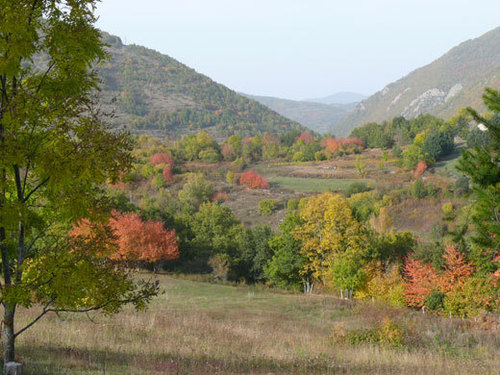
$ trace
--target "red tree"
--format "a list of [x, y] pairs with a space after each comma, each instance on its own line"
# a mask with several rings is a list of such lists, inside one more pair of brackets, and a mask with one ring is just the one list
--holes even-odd
[[340, 144], [338, 140], [332, 137], [328, 137], [326, 140], [325, 145], [326, 146], [324, 146], [327, 151], [333, 154], [337, 152], [339, 150]]
[[152, 155], [150, 159], [150, 163], [153, 165], [167, 164], [168, 165], [172, 168], [176, 165], [172, 157], [165, 153], [157, 153], [153, 155]]
[[448, 244], [445, 248], [445, 253], [442, 255], [445, 262], [444, 271], [440, 279], [441, 288], [444, 293], [448, 292], [456, 286], [461, 285], [473, 274], [474, 270], [472, 263], [468, 262], [464, 254], [458, 250], [456, 246], [452, 244]]
[[307, 132], [303, 132], [297, 137], [296, 141], [302, 140], [304, 143], [309, 144], [313, 144], [314, 140], [314, 138], [311, 134]]
[[269, 188], [270, 186], [266, 180], [254, 171], [250, 170], [242, 173], [239, 180], [240, 184], [245, 185], [253, 189], [258, 189]]
[[430, 264], [423, 265], [421, 261], [408, 258], [403, 268], [405, 281], [404, 286], [404, 292], [403, 292], [406, 302], [409, 306], [420, 307], [425, 306], [425, 298], [429, 295], [432, 290], [439, 289], [439, 277]]
[[152, 220], [143, 221], [137, 214], [131, 213], [122, 214], [114, 212], [113, 217], [110, 221], [110, 226], [114, 230], [117, 237], [118, 248], [110, 257], [109, 259], [125, 261], [140, 261], [153, 262], [161, 260], [170, 260], [178, 258], [179, 254], [175, 230], [167, 231], [161, 222]]
[[173, 181], [174, 179], [173, 173], [171, 167], [167, 165], [167, 166], [164, 167], [162, 172], [164, 180], [164, 181], [168, 183]]
[[427, 169], [427, 165], [424, 161], [420, 161], [417, 165], [417, 166], [414, 172], [414, 177], [416, 178], [420, 178], [426, 170]]

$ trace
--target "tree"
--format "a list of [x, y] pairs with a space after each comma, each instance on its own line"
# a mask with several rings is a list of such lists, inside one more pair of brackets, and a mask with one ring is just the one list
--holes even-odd
[[469, 108], [469, 112], [476, 122], [484, 124], [491, 140], [488, 146], [479, 147], [463, 152], [458, 169], [470, 177], [472, 181], [476, 203], [473, 210], [472, 219], [474, 226], [471, 238], [471, 244], [470, 257], [480, 273], [485, 277], [497, 271], [500, 267], [498, 260], [500, 253], [500, 134], [500, 91], [486, 89], [483, 99], [486, 106], [493, 114], [490, 119], [480, 115], [475, 111]]
[[302, 223], [300, 216], [297, 212], [290, 212], [280, 225], [281, 233], [270, 239], [269, 243], [273, 256], [264, 268], [265, 276], [273, 283], [282, 288], [299, 289], [302, 287], [306, 288], [310, 280], [308, 279], [309, 275], [300, 272], [303, 268], [304, 263], [306, 259], [301, 253], [301, 242], [295, 239], [293, 235], [294, 229]]
[[301, 253], [307, 259], [301, 272], [304, 275], [311, 275], [316, 283], [323, 287], [331, 288], [335, 286], [343, 288], [356, 289], [361, 278], [358, 272], [362, 264], [363, 250], [367, 242], [367, 236], [361, 225], [354, 217], [348, 202], [343, 196], [330, 193], [325, 193], [308, 199], [300, 212], [300, 216], [303, 223], [294, 230], [294, 238], [302, 243]]
[[178, 195], [180, 201], [187, 204], [193, 208], [197, 208], [200, 204], [204, 202], [208, 202], [213, 194], [213, 188], [211, 183], [207, 180], [204, 177], [201, 173], [197, 174], [193, 174], [189, 175], [187, 181], [179, 192]]
[[444, 269], [440, 282], [442, 291], [446, 293], [454, 288], [463, 284], [473, 274], [474, 270], [472, 264], [468, 262], [464, 254], [458, 250], [456, 246], [452, 244], [446, 244], [443, 256], [445, 262]]
[[165, 153], [157, 153], [153, 155], [152, 155], [150, 159], [150, 164], [155, 165], [160, 165], [165, 164], [171, 167], [172, 169], [175, 165], [175, 163], [172, 157]]
[[410, 258], [408, 258], [403, 268], [405, 281], [404, 286], [404, 294], [406, 303], [410, 306], [419, 307], [424, 307], [426, 297], [430, 295], [431, 291], [439, 289], [439, 277], [430, 264], [423, 264], [421, 261]]
[[[156, 283], [135, 284], [124, 270], [103, 259], [110, 237], [110, 232], [96, 229], [76, 239], [68, 237], [69, 228], [81, 217], [103, 222], [109, 214], [108, 200], [99, 186], [108, 181], [116, 182], [122, 170], [131, 165], [130, 142], [126, 134], [110, 132], [91, 95], [98, 86], [97, 74], [89, 69], [103, 61], [105, 54], [99, 32], [94, 26], [95, 0], [57, 1], [0, 0], [0, 245], [2, 273], [0, 299], [4, 310], [3, 335], [4, 364], [15, 359], [15, 339], [49, 312], [103, 310], [108, 313], [117, 312], [124, 303], [131, 302], [139, 309], [159, 291]], [[40, 314], [26, 326], [15, 329], [16, 306], [32, 307], [35, 303], [42, 306]]]

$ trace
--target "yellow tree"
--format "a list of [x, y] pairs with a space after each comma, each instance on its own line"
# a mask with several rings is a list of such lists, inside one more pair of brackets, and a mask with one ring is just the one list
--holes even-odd
[[336, 286], [342, 289], [356, 289], [362, 279], [361, 275], [363, 246], [367, 241], [365, 230], [353, 215], [348, 201], [341, 195], [329, 193], [325, 193], [309, 198], [299, 211], [303, 224], [294, 231], [294, 237], [302, 242], [302, 247], [301, 251], [307, 260], [301, 272], [305, 275], [311, 275], [314, 281], [325, 288], [330, 289]]

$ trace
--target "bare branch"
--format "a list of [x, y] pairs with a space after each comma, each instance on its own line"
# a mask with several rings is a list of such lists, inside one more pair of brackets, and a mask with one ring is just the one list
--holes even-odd
[[42, 311], [39, 315], [23, 328], [16, 333], [15, 332], [14, 337], [16, 337], [28, 329], [32, 326], [46, 314], [52, 310], [47, 308], [55, 301], [55, 297], [45, 304], [45, 305]]

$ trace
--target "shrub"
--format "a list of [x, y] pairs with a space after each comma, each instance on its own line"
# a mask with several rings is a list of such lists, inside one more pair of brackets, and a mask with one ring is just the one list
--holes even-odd
[[298, 201], [295, 199], [289, 199], [287, 203], [287, 209], [291, 211], [293, 211], [297, 209], [298, 207]]
[[238, 171], [241, 171], [246, 165], [245, 160], [241, 157], [237, 158], [231, 163], [231, 167], [232, 166], [238, 169]]
[[431, 310], [437, 311], [441, 311], [443, 309], [444, 303], [445, 294], [442, 292], [438, 290], [432, 290], [428, 296], [426, 296], [425, 301], [425, 305]]
[[365, 182], [354, 182], [349, 185], [349, 186], [345, 191], [346, 198], [347, 197], [349, 197], [355, 194], [356, 194], [372, 190], [372, 188], [368, 186]]
[[271, 215], [275, 209], [276, 207], [276, 201], [273, 199], [264, 199], [259, 202], [258, 207], [260, 212], [265, 215]]
[[448, 203], [444, 203], [441, 208], [446, 220], [450, 220], [453, 219], [454, 215], [454, 207], [452, 203], [450, 202], [446, 202]]
[[227, 279], [230, 266], [229, 257], [227, 254], [217, 254], [213, 256], [208, 260], [208, 264], [212, 269], [212, 274], [215, 280], [226, 281]]
[[235, 183], [236, 179], [235, 173], [229, 170], [226, 175], [226, 182], [231, 184]]
[[229, 199], [229, 197], [227, 193], [223, 192], [217, 192], [213, 194], [210, 200], [212, 201], [210, 202], [223, 202]]
[[165, 166], [163, 169], [162, 173], [164, 181], [167, 183], [172, 182], [174, 179], [173, 173], [171, 167], [169, 166]]
[[414, 176], [415, 178], [419, 178], [423, 175], [427, 168], [427, 164], [423, 161], [419, 161], [416, 168], [414, 172]]
[[392, 149], [392, 156], [396, 158], [401, 158], [402, 154], [402, 150], [400, 146], [399, 145], [395, 145]]
[[498, 288], [489, 279], [472, 277], [462, 285], [458, 285], [448, 293], [444, 299], [444, 306], [445, 310], [450, 312], [454, 315], [462, 317], [469, 317], [476, 316], [484, 311], [499, 313], [500, 303], [500, 293]]
[[422, 179], [417, 179], [414, 183], [412, 187], [412, 193], [414, 197], [419, 199], [424, 198], [427, 194], [427, 192], [424, 183]]
[[250, 170], [242, 173], [239, 180], [240, 184], [245, 185], [253, 189], [260, 189], [269, 188], [270, 186], [267, 181], [254, 171]]
[[175, 165], [175, 163], [172, 157], [165, 153], [157, 153], [153, 155], [152, 155], [150, 159], [150, 164], [155, 165], [167, 164], [168, 165], [173, 168]]

